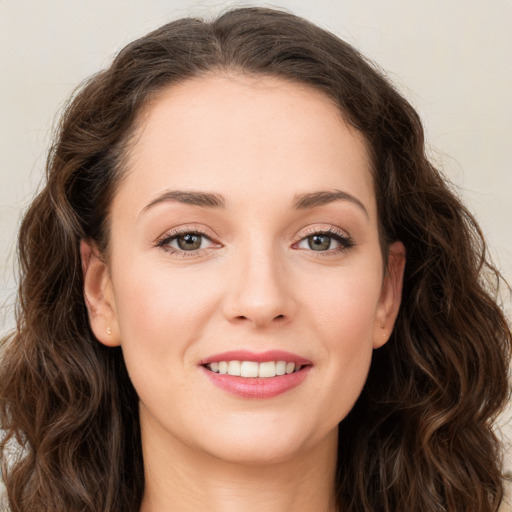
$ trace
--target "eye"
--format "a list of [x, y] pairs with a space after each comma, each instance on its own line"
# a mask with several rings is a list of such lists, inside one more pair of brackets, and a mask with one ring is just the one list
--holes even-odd
[[200, 249], [204, 244], [206, 237], [202, 235], [195, 233], [187, 233], [175, 237], [169, 244], [172, 247], [174, 242], [179, 249], [187, 251]]
[[168, 234], [163, 238], [157, 242], [157, 246], [164, 248], [164, 249], [173, 253], [194, 253], [201, 250], [217, 246], [206, 234], [196, 231], [183, 231], [185, 232], [172, 233]]
[[316, 251], [323, 251], [331, 249], [334, 241], [332, 237], [324, 234], [317, 234], [308, 237], [303, 241], [306, 241], [309, 248]]
[[327, 231], [315, 232], [299, 241], [295, 246], [297, 248], [311, 250], [317, 252], [340, 252], [349, 249], [354, 245], [350, 238], [347, 234], [332, 229]]

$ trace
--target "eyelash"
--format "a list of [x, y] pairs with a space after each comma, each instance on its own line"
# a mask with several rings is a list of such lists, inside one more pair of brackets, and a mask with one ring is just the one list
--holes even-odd
[[202, 248], [188, 251], [171, 247], [169, 244], [181, 236], [188, 235], [194, 235], [205, 239], [212, 243], [215, 243], [210, 235], [195, 228], [184, 228], [166, 233], [162, 238], [157, 240], [155, 245], [172, 254], [179, 255], [183, 257], [188, 257], [197, 255], [202, 251], [203, 253], [212, 247], [205, 248], [201, 249]]
[[354, 247], [355, 244], [349, 234], [332, 226], [327, 229], [323, 229], [313, 228], [307, 231], [303, 235], [299, 241], [292, 245], [295, 246], [313, 236], [327, 236], [339, 244], [339, 247], [333, 249], [329, 249], [325, 251], [315, 251], [312, 249], [305, 249], [312, 253], [316, 257], [324, 257], [331, 256], [334, 254], [339, 254], [347, 251]]
[[[333, 227], [326, 229], [312, 229], [304, 234], [300, 239], [291, 246], [297, 249], [301, 249], [297, 245], [313, 236], [326, 236], [337, 242], [340, 246], [336, 248], [323, 251], [319, 251], [309, 250], [314, 256], [323, 257], [341, 253], [349, 250], [355, 246], [350, 236], [346, 233]], [[194, 235], [205, 239], [214, 244], [216, 243], [209, 234], [194, 228], [186, 229], [186, 228], [166, 233], [162, 238], [156, 241], [155, 245], [172, 254], [177, 254], [183, 257], [188, 257], [195, 256], [212, 248], [213, 247], [201, 248], [189, 251], [170, 247], [170, 243], [179, 237], [185, 235]]]

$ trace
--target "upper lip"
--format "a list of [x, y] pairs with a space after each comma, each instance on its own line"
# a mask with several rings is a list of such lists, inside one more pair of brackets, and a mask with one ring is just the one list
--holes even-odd
[[292, 362], [301, 365], [312, 365], [311, 361], [296, 354], [281, 350], [271, 350], [260, 352], [255, 352], [247, 350], [235, 350], [220, 353], [207, 357], [199, 362], [200, 365], [205, 365], [213, 362], [228, 361], [232, 361], [236, 360], [241, 361], [265, 362], [274, 361], [281, 361]]

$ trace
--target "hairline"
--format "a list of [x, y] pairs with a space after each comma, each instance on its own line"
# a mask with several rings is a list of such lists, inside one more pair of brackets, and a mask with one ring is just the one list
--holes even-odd
[[109, 244], [111, 233], [111, 209], [117, 193], [123, 181], [130, 172], [131, 165], [130, 160], [134, 150], [143, 133], [145, 121], [153, 108], [163, 96], [173, 89], [188, 82], [193, 82], [215, 77], [220, 77], [234, 80], [245, 77], [250, 79], [257, 85], [262, 78], [269, 78], [294, 85], [319, 94], [332, 105], [340, 119], [362, 143], [368, 162], [368, 170], [371, 177], [370, 184], [377, 204], [377, 223], [379, 239], [385, 272], [387, 267], [389, 242], [385, 238], [380, 217], [377, 181], [378, 169], [376, 152], [365, 134], [351, 122], [349, 117], [338, 102], [335, 97], [319, 86], [311, 82], [307, 82], [283, 73], [248, 70], [239, 65], [213, 65], [212, 67], [161, 85], [148, 92], [146, 98], [142, 100], [136, 109], [132, 123], [120, 139], [116, 151], [116, 163], [115, 163], [109, 204], [104, 221], [104, 228], [101, 246], [101, 251], [105, 260], [109, 261]]

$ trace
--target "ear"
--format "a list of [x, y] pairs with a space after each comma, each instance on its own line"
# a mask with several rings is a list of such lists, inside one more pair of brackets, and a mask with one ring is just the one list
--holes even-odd
[[80, 249], [84, 286], [84, 297], [89, 317], [90, 326], [96, 338], [105, 345], [113, 347], [121, 345], [111, 278], [107, 264], [101, 256], [96, 246], [81, 239]]
[[403, 277], [406, 259], [406, 253], [404, 245], [400, 242], [394, 242], [389, 248], [387, 267], [384, 277], [375, 321], [373, 341], [373, 348], [379, 348], [387, 342], [391, 334], [400, 306], [402, 293]]

